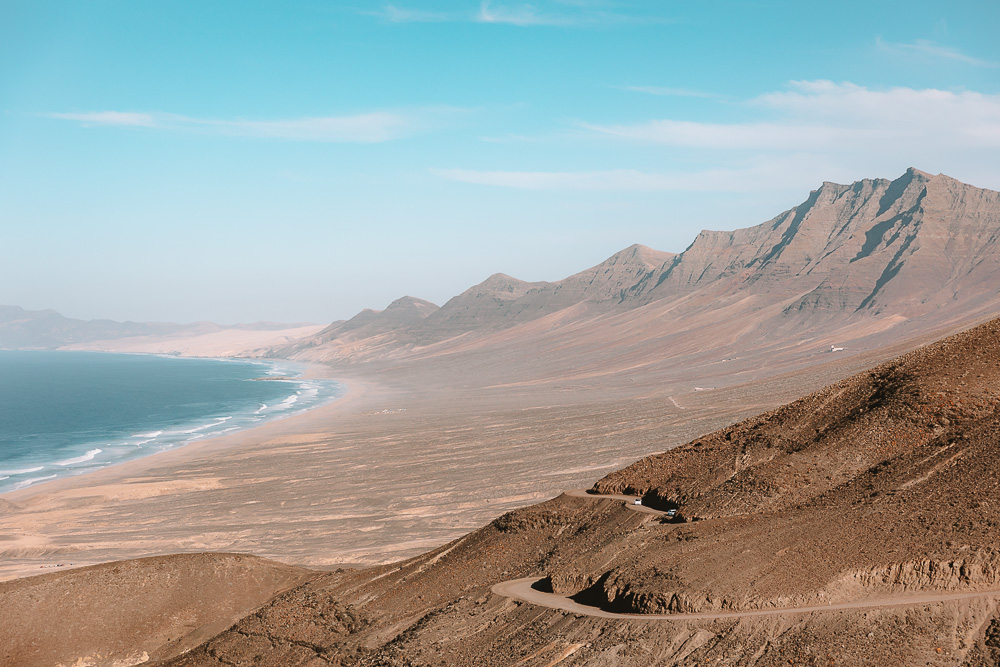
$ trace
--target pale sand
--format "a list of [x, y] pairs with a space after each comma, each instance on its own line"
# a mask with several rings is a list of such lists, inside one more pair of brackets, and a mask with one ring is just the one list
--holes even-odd
[[321, 324], [274, 330], [225, 329], [208, 333], [193, 333], [185, 330], [174, 335], [158, 336], [138, 336], [65, 345], [60, 350], [89, 350], [130, 353], [170, 354], [184, 356], [209, 357], [244, 356], [251, 355], [257, 350], [285, 345], [297, 340], [313, 336], [327, 327]]

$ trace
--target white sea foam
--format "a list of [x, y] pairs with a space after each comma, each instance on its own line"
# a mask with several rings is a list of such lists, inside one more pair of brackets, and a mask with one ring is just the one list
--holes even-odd
[[89, 461], [95, 458], [98, 454], [102, 453], [102, 449], [97, 448], [90, 450], [84, 455], [55, 463], [55, 465], [64, 466], [72, 465]]
[[291, 395], [279, 403], [275, 408], [275, 410], [286, 410], [297, 402], [302, 392], [299, 391], [292, 395]]
[[178, 434], [193, 434], [222, 424], [231, 419], [232, 419], [232, 416], [225, 416], [227, 417], [217, 418], [213, 423], [206, 424], [190, 429], [172, 432]]
[[267, 404], [263, 403], [262, 403], [258, 409], [256, 410], [254, 414], [259, 414], [268, 408]]
[[55, 474], [43, 477], [32, 478], [18, 483], [13, 486], [13, 490], [17, 490], [25, 488], [37, 482], [53, 479], [58, 476]]
[[163, 433], [162, 429], [157, 431], [146, 433], [136, 434], [130, 437], [141, 438], [148, 438], [143, 442], [148, 442], [149, 440], [154, 439]]
[[10, 476], [30, 473], [35, 472], [42, 470], [45, 466], [38, 466], [29, 468], [14, 470], [4, 470], [0, 471], [0, 475]]

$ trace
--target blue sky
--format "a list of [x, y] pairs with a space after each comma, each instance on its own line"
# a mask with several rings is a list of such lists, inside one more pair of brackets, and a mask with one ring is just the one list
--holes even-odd
[[0, 264], [0, 303], [53, 309], [73, 317], [173, 321], [332, 321], [409, 294], [440, 303], [498, 270], [526, 280], [559, 280], [635, 242], [670, 251], [684, 250], [700, 229], [731, 229], [757, 224], [800, 202], [821, 182], [897, 176], [910, 166], [1000, 190], [1000, 2], [801, 2], [542, 0], [536, 2], [399, 0], [395, 2], [203, 2], [6, 0], [0, 7], [0, 221], [5, 259]]

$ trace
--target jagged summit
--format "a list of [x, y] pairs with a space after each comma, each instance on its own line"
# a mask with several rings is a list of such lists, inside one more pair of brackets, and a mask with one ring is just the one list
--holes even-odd
[[[924, 301], [941, 287], [934, 284], [955, 285], [951, 292], [974, 271], [967, 258], [994, 257], [996, 250], [990, 232], [1000, 224], [1000, 198], [997, 193], [968, 186], [947, 177], [929, 175], [912, 167], [896, 180], [868, 179], [845, 185], [826, 182], [799, 205], [758, 226], [727, 232], [703, 231], [672, 265], [664, 269], [643, 296], [648, 302], [712, 286], [723, 289], [780, 295], [801, 295], [787, 312], [832, 308], [849, 311], [884, 308], [888, 303]], [[899, 275], [912, 274], [909, 280], [893, 281]]]

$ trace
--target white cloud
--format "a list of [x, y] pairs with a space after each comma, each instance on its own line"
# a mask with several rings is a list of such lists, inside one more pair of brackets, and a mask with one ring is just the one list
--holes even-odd
[[579, 20], [579, 17], [574, 17], [556, 14], [541, 13], [535, 6], [527, 4], [507, 5], [494, 4], [491, 0], [482, 0], [476, 21], [483, 23], [502, 23], [520, 26], [555, 25], [565, 25]]
[[980, 67], [1000, 67], [1000, 62], [986, 60], [967, 55], [956, 48], [945, 46], [929, 40], [918, 39], [911, 43], [901, 43], [887, 42], [878, 37], [875, 42], [879, 48], [884, 51], [903, 55], [948, 60]]
[[428, 23], [458, 21], [465, 19], [468, 16], [458, 13], [435, 12], [417, 9], [403, 8], [390, 4], [386, 4], [380, 12], [373, 12], [373, 14], [395, 23], [428, 22]]
[[[934, 173], [942, 172], [982, 187], [1000, 186], [1000, 165], [995, 158], [1000, 147], [1000, 96], [973, 92], [899, 87], [879, 90], [853, 84], [824, 81], [792, 81], [786, 90], [768, 93], [730, 107], [738, 117], [731, 123], [705, 122], [668, 118], [628, 124], [578, 124], [590, 136], [660, 149], [662, 172], [625, 169], [574, 171], [558, 170], [490, 171], [440, 169], [433, 172], [440, 177], [462, 182], [532, 190], [579, 191], [770, 191], [795, 187], [808, 189], [825, 180], [848, 182], [865, 177], [894, 177], [910, 166]], [[715, 164], [714, 170], [702, 167], [708, 160]]]
[[153, 115], [145, 113], [122, 112], [112, 111], [105, 111], [101, 112], [73, 113], [52, 113], [47, 115], [53, 118], [78, 121], [85, 125], [106, 125], [152, 127], [157, 125]]
[[398, 139], [435, 124], [435, 118], [455, 110], [437, 109], [403, 113], [382, 111], [346, 116], [312, 117], [275, 120], [249, 120], [241, 119], [225, 120], [196, 118], [173, 114], [108, 111], [77, 113], [48, 113], [48, 117], [79, 122], [85, 126], [104, 125], [154, 128], [163, 130], [193, 132], [303, 141], [333, 142], [374, 143]]
[[667, 120], [655, 120], [640, 124], [617, 126], [605, 126], [582, 124], [582, 128], [606, 135], [648, 143], [655, 143], [675, 146], [708, 149], [804, 150], [812, 148], [846, 146], [845, 141], [864, 138], [865, 130], [846, 129], [806, 124], [757, 123], [737, 124], [720, 124]]
[[540, 26], [564, 27], [581, 26], [596, 26], [617, 23], [639, 21], [643, 22], [662, 21], [661, 18], [632, 16], [606, 9], [609, 3], [593, 0], [543, 0], [539, 3], [515, 2], [508, 0], [480, 0], [478, 6], [470, 2], [468, 9], [445, 12], [398, 6], [394, 4], [385, 4], [379, 12], [362, 12], [395, 23], [454, 22], [465, 22], [529, 27]]
[[853, 84], [824, 81], [791, 82], [790, 90], [764, 94], [749, 102], [748, 109], [769, 112], [772, 117], [762, 121], [727, 123], [712, 123], [667, 119], [624, 125], [581, 124], [583, 128], [599, 134], [644, 142], [691, 148], [740, 150], [785, 151], [818, 150], [831, 152], [862, 151], [897, 148], [908, 144], [929, 147], [973, 148], [1000, 147], [1000, 95], [989, 95], [968, 91], [956, 92], [934, 89], [893, 88], [886, 90], [874, 90]]

